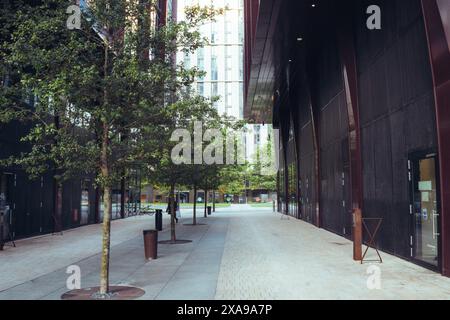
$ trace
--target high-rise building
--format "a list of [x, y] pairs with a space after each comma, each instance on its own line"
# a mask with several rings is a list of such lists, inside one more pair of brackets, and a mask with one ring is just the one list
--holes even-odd
[[216, 104], [218, 111], [222, 114], [233, 116], [238, 119], [243, 119], [243, 4], [243, 0], [178, 0], [178, 20], [184, 19], [184, 12], [186, 7], [194, 5], [207, 6], [213, 6], [216, 8], [227, 8], [224, 14], [217, 17], [212, 21], [203, 25], [200, 29], [201, 34], [209, 40], [209, 44], [192, 54], [186, 54], [180, 53], [178, 57], [178, 62], [183, 62], [188, 67], [192, 67], [196, 66], [207, 73], [203, 78], [197, 80], [196, 84], [198, 93], [206, 97], [211, 97], [220, 96], [220, 100]]
[[[217, 16], [214, 20], [203, 25], [200, 29], [201, 34], [208, 39], [209, 44], [193, 53], [179, 53], [177, 59], [179, 63], [184, 63], [186, 67], [197, 67], [207, 73], [204, 77], [197, 80], [195, 85], [198, 94], [207, 97], [220, 97], [215, 105], [219, 113], [234, 117], [240, 120], [244, 117], [243, 83], [244, 73], [243, 55], [244, 49], [244, 0], [178, 0], [178, 20], [184, 19], [186, 7], [195, 5], [206, 6], [212, 6], [217, 9], [225, 8], [224, 14]], [[245, 146], [245, 156], [250, 162], [254, 157], [258, 145], [264, 144], [268, 135], [268, 126], [257, 126], [249, 125], [243, 139]]]

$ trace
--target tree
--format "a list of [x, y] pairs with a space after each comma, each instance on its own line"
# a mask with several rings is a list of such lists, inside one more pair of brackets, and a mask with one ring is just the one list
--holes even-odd
[[[208, 127], [209, 131], [205, 131], [205, 136], [210, 144], [205, 148], [205, 162], [200, 167], [199, 174], [205, 194], [204, 215], [207, 218], [208, 194], [211, 190], [214, 193], [221, 183], [221, 171], [228, 166], [236, 167], [236, 162], [241, 163], [244, 159], [242, 144], [240, 137], [241, 130], [244, 126], [244, 121], [239, 121], [232, 117], [223, 116], [223, 123], [211, 122]], [[234, 163], [228, 163], [231, 159]], [[226, 156], [223, 152], [226, 151]], [[216, 198], [214, 194], [213, 199]]]
[[[228, 139], [233, 139], [233, 148], [232, 152], [234, 155], [235, 162], [219, 167], [216, 173], [216, 178], [213, 184], [213, 189], [218, 189], [221, 193], [226, 194], [241, 195], [245, 189], [244, 181], [248, 170], [248, 164], [244, 156], [245, 151], [244, 146], [241, 140], [244, 132], [245, 122], [237, 121], [228, 133]], [[228, 142], [226, 146], [230, 147]]]
[[229, 165], [222, 168], [219, 174], [219, 184], [218, 189], [222, 194], [240, 195], [244, 193], [245, 189], [245, 178], [247, 170], [247, 164], [242, 165]]
[[201, 170], [201, 165], [191, 164], [192, 165], [185, 166], [186, 173], [183, 177], [185, 178], [184, 181], [183, 185], [187, 186], [193, 190], [193, 218], [192, 225], [197, 225], [197, 201], [198, 189], [201, 183], [202, 178], [200, 174]]
[[[237, 128], [243, 125], [233, 118], [225, 115], [220, 116], [213, 104], [217, 98], [208, 99], [194, 94], [189, 88], [174, 95], [177, 101], [168, 109], [171, 127], [166, 131], [170, 134], [166, 138], [172, 142], [167, 144], [163, 150], [162, 158], [172, 159], [172, 163], [167, 162], [163, 165], [153, 167], [152, 174], [154, 183], [171, 183], [174, 191], [176, 184], [192, 187], [194, 192], [193, 225], [197, 225], [197, 191], [200, 186], [205, 186], [205, 197], [212, 179], [212, 173], [217, 172], [217, 168], [223, 161], [224, 137], [227, 130]], [[205, 199], [205, 217], [206, 213], [207, 199]], [[172, 242], [176, 242], [173, 231]]]
[[[24, 168], [31, 177], [36, 177], [49, 170], [53, 170], [58, 181], [85, 174], [95, 174], [97, 186], [103, 190], [104, 204], [101, 269], [99, 298], [107, 298], [109, 291], [109, 272], [111, 208], [111, 188], [126, 175], [125, 168], [146, 162], [150, 164], [157, 161], [171, 120], [171, 113], [166, 110], [170, 94], [190, 85], [198, 74], [197, 70], [174, 65], [173, 57], [179, 50], [194, 51], [205, 42], [196, 30], [203, 22], [213, 17], [215, 13], [212, 9], [195, 6], [187, 9], [186, 20], [182, 22], [168, 21], [167, 25], [150, 28], [157, 1], [97, 0], [89, 2], [89, 8], [84, 11], [81, 30], [67, 30], [66, 25], [66, 3], [56, 0], [49, 0], [30, 5], [24, 2], [19, 8], [7, 6], [11, 35], [0, 47], [2, 70], [7, 70], [12, 80], [8, 87], [2, 87], [0, 121], [6, 123], [17, 120], [27, 124], [29, 131], [21, 140], [29, 146], [28, 150], [2, 161], [3, 165], [16, 165]], [[23, 103], [27, 96], [32, 103]]]
[[151, 180], [168, 187], [169, 203], [169, 212], [171, 216], [171, 243], [176, 245], [177, 241], [176, 235], [175, 210], [174, 202], [175, 200], [175, 189], [178, 182], [182, 179], [181, 177], [185, 172], [182, 167], [176, 166], [173, 162], [170, 156], [170, 153], [162, 152], [158, 163], [156, 166], [149, 168], [148, 174], [151, 178]]
[[[165, 125], [165, 134], [164, 141], [167, 141], [158, 153], [159, 161], [155, 164], [148, 167], [148, 177], [153, 183], [166, 185], [170, 188], [169, 197], [169, 208], [171, 215], [171, 243], [177, 244], [176, 234], [175, 211], [174, 205], [175, 195], [175, 190], [177, 185], [196, 185], [194, 181], [199, 181], [196, 172], [198, 165], [193, 164], [193, 154], [196, 148], [202, 148], [202, 143], [196, 145], [192, 143], [192, 137], [194, 132], [195, 122], [201, 119], [205, 122], [210, 122], [221, 123], [221, 118], [213, 106], [213, 102], [206, 98], [194, 95], [192, 92], [183, 91], [173, 94], [177, 101], [165, 109], [169, 119]], [[181, 143], [183, 149], [179, 151], [176, 147], [180, 144], [179, 138], [183, 140]], [[194, 208], [194, 224], [196, 223], [195, 212], [195, 205]]]
[[208, 165], [204, 164], [199, 171], [199, 175], [202, 188], [203, 186], [204, 194], [204, 216], [206, 219], [207, 215], [208, 199], [208, 194], [212, 186], [213, 181], [216, 176], [216, 174], [217, 166], [213, 164], [212, 165]]
[[276, 191], [276, 171], [274, 167], [275, 156], [273, 143], [270, 135], [269, 141], [261, 147], [258, 146], [252, 163], [249, 168], [249, 173], [250, 190], [259, 190]]

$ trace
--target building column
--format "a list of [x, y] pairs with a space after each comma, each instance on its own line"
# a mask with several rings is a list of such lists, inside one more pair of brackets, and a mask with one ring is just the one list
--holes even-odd
[[[284, 188], [285, 192], [284, 193], [285, 207], [284, 214], [288, 215], [290, 214], [289, 207], [290, 202], [289, 191], [290, 191], [289, 186], [289, 177], [288, 154], [288, 147], [290, 124], [289, 111], [287, 109], [285, 113], [281, 113], [280, 118], [280, 124], [281, 128], [280, 132], [283, 154], [283, 161], [282, 165], [284, 169]], [[287, 102], [283, 101], [283, 104]]]
[[[351, 22], [351, 7], [344, 7], [340, 16], [341, 18], [337, 32], [337, 36], [344, 83], [344, 87], [346, 98], [348, 121], [348, 134], [349, 148], [350, 170], [351, 191], [352, 211], [348, 214], [353, 214], [355, 210], [362, 210], [363, 204], [363, 191], [361, 139], [358, 97], [358, 80], [355, 47], [353, 41], [353, 32]], [[362, 260], [362, 249], [360, 240], [362, 237], [362, 230], [355, 229], [352, 233], [353, 240], [355, 243], [354, 260]]]
[[343, 19], [343, 24], [338, 31], [338, 39], [344, 84], [344, 88], [346, 96], [347, 109], [349, 128], [349, 147], [351, 167], [350, 171], [352, 186], [352, 209], [362, 208], [363, 200], [363, 196], [362, 189], [363, 185], [362, 178], [362, 162], [360, 126], [358, 98], [358, 81], [357, 74], [356, 57], [351, 26], [349, 23], [351, 19]]
[[314, 158], [314, 186], [315, 202], [314, 207], [315, 217], [315, 227], [321, 228], [322, 224], [321, 221], [321, 208], [320, 204], [321, 196], [321, 184], [320, 161], [320, 157], [319, 114], [318, 99], [316, 91], [315, 93], [314, 80], [314, 74], [313, 63], [307, 61], [306, 75], [305, 84], [307, 87], [307, 91], [309, 95], [309, 110], [310, 114], [313, 138]]
[[430, 60], [432, 69], [433, 85], [435, 101], [439, 154], [441, 205], [441, 241], [442, 271], [443, 275], [450, 277], [450, 143], [449, 139], [450, 135], [450, 20], [448, 19], [450, 11], [450, 2], [447, 0], [421, 0], [428, 43]]

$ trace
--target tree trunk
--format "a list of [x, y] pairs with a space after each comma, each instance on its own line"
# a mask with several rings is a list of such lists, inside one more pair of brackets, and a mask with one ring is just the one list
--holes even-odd
[[[103, 131], [101, 141], [101, 146], [100, 165], [102, 181], [104, 188], [104, 210], [103, 219], [102, 242], [101, 270], [100, 275], [100, 295], [107, 295], [109, 292], [109, 277], [110, 243], [111, 224], [112, 206], [112, 191], [110, 179], [110, 165], [108, 160], [109, 154], [109, 125], [107, 120], [103, 120], [102, 127]], [[104, 76], [106, 80], [108, 71], [109, 57], [108, 46], [105, 44], [104, 52], [105, 56], [104, 59]], [[105, 84], [104, 91], [104, 106], [108, 106], [108, 89]]]
[[171, 215], [171, 240], [174, 244], [176, 241], [176, 226], [175, 217], [176, 219], [175, 200], [174, 198], [175, 194], [175, 186], [176, 185], [172, 184], [170, 189], [169, 204], [169, 211]]
[[101, 266], [100, 292], [100, 294], [107, 294], [109, 291], [109, 267], [110, 251], [111, 213], [111, 188], [107, 186], [104, 190], [104, 203], [103, 226], [102, 253]]
[[122, 177], [121, 180], [121, 206], [120, 211], [121, 219], [125, 219], [125, 198], [126, 194], [125, 185], [125, 178]]
[[95, 219], [94, 217], [95, 224], [99, 224], [101, 222], [100, 215], [100, 206], [101, 192], [99, 187], [96, 187], [95, 190], [95, 211], [94, 209], [95, 215]]
[[196, 202], [197, 198], [197, 185], [194, 185], [194, 195], [193, 212], [193, 225], [197, 225], [196, 206], [197, 200]]
[[213, 191], [213, 201], [212, 199], [213, 203], [213, 212], [216, 212], [216, 196], [215, 198], [216, 193], [214, 189]]
[[104, 197], [103, 201], [104, 205], [103, 222], [102, 254], [101, 261], [100, 290], [100, 295], [106, 295], [109, 291], [109, 270], [110, 248], [111, 219], [112, 209], [111, 186], [109, 180], [110, 176], [108, 158], [109, 136], [108, 126], [106, 123], [102, 126], [104, 131], [102, 140], [101, 161], [101, 173], [104, 183]]
[[204, 213], [204, 217], [207, 218], [207, 212], [208, 196], [208, 190], [206, 186], [205, 189], [205, 198]]

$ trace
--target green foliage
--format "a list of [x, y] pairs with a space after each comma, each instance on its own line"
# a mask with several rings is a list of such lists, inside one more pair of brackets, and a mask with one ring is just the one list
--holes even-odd
[[230, 165], [223, 168], [220, 172], [220, 182], [219, 191], [224, 194], [228, 194], [239, 195], [244, 193], [246, 184], [245, 183], [248, 175], [248, 171], [249, 165], [247, 164], [243, 165], [239, 165]]
[[[89, 11], [83, 13], [82, 30], [67, 30], [66, 25], [68, 3], [55, 0], [47, 0], [33, 6], [20, 1], [20, 5], [6, 5], [2, 7], [1, 18], [9, 32], [2, 30], [0, 51], [1, 73], [10, 75], [10, 84], [0, 88], [0, 124], [18, 121], [28, 124], [29, 130], [22, 139], [23, 151], [1, 161], [4, 166], [21, 166], [33, 177], [37, 177], [52, 168], [57, 178], [66, 179], [76, 175], [91, 174], [97, 176], [97, 183], [103, 186], [109, 186], [118, 181], [126, 174], [126, 167], [143, 164], [151, 168], [168, 165], [167, 150], [169, 133], [190, 113], [193, 105], [198, 107], [198, 114], [204, 114], [210, 104], [206, 99], [185, 94], [187, 89], [201, 73], [198, 69], [185, 69], [183, 65], [174, 65], [173, 56], [179, 51], [194, 51], [205, 43], [196, 30], [207, 19], [211, 19], [219, 12], [210, 8], [192, 7], [188, 12], [187, 20], [179, 23], [170, 20], [165, 27], [155, 28], [150, 27], [150, 10], [143, 10], [142, 1], [102, 0], [91, 1]], [[102, 160], [102, 149], [105, 145], [106, 154]], [[107, 171], [100, 168], [107, 163]], [[147, 1], [149, 6], [154, 5], [154, 1]], [[31, 101], [24, 103], [31, 96]]]
[[[242, 178], [240, 173], [248, 171], [243, 166], [209, 165], [174, 165], [170, 156], [175, 143], [170, 141], [171, 133], [178, 128], [187, 128], [192, 134], [194, 121], [201, 120], [206, 128], [218, 128], [223, 131], [242, 129], [243, 123], [231, 118], [219, 116], [211, 104], [218, 98], [208, 99], [196, 95], [190, 88], [196, 79], [204, 75], [201, 70], [174, 64], [176, 51], [193, 52], [207, 43], [197, 30], [204, 21], [213, 19], [224, 10], [195, 6], [186, 9], [186, 20], [181, 22], [168, 21], [167, 25], [156, 28], [150, 27], [148, 12], [136, 1], [113, 1], [101, 0], [91, 1], [89, 11], [83, 13], [82, 30], [67, 30], [66, 25], [66, 2], [47, 0], [33, 6], [21, 1], [10, 1], [1, 8], [1, 22], [5, 27], [0, 32], [0, 73], [9, 75], [9, 86], [0, 87], [0, 124], [16, 121], [26, 124], [29, 129], [22, 138], [23, 150], [9, 158], [0, 160], [0, 165], [22, 167], [34, 178], [52, 169], [56, 178], [62, 180], [81, 175], [96, 175], [99, 186], [111, 186], [127, 174], [126, 167], [141, 165], [148, 176], [149, 182], [160, 185], [180, 184], [186, 186], [208, 186], [215, 190], [227, 184], [228, 193], [239, 193]], [[103, 143], [107, 143], [106, 152], [107, 174], [101, 171]], [[149, 1], [151, 7], [155, 2]]]
[[[269, 141], [261, 147], [258, 147], [255, 156], [255, 158], [249, 169], [249, 182], [251, 190], [261, 190], [276, 191], [276, 172], [274, 168], [275, 156], [273, 143], [270, 138]], [[270, 134], [269, 137], [273, 137]]]

